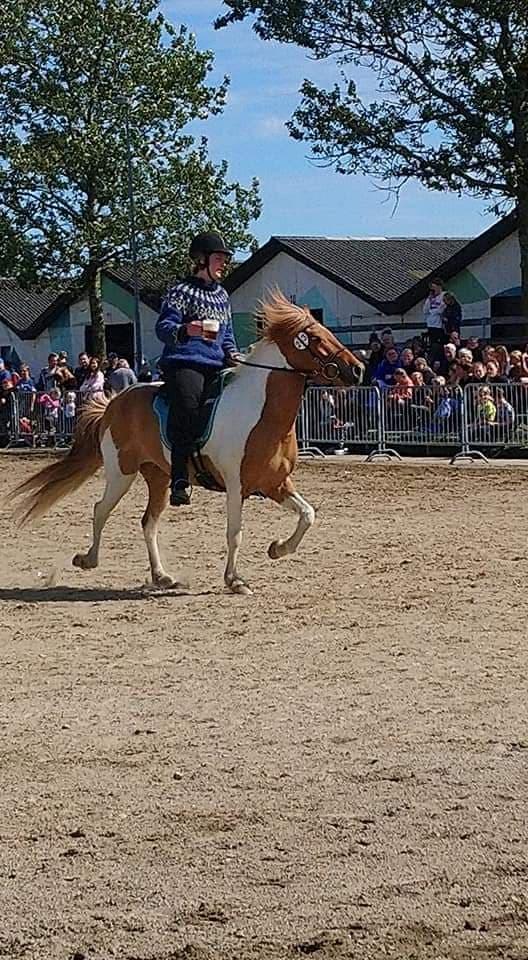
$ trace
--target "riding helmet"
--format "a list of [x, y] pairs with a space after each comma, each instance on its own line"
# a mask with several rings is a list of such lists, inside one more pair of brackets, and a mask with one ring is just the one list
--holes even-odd
[[191, 259], [196, 259], [203, 255], [207, 258], [214, 253], [223, 253], [230, 257], [234, 254], [226, 245], [221, 235], [215, 232], [203, 232], [194, 237], [190, 244], [189, 255]]

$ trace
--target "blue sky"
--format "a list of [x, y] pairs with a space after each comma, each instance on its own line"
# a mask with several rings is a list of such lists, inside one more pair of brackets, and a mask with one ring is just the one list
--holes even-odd
[[[284, 126], [299, 100], [298, 89], [305, 76], [322, 85], [331, 85], [338, 72], [333, 63], [311, 61], [299, 47], [260, 41], [247, 21], [216, 32], [212, 27], [213, 20], [222, 10], [222, 0], [161, 0], [161, 10], [172, 23], [185, 23], [196, 36], [199, 48], [212, 50], [216, 56], [213, 81], [227, 74], [232, 78], [228, 103], [223, 114], [196, 127], [209, 138], [211, 158], [228, 160], [232, 178], [246, 184], [254, 175], [260, 180], [264, 212], [252, 229], [261, 244], [273, 235], [380, 236], [475, 236], [489, 227], [495, 218], [485, 213], [486, 203], [472, 198], [427, 191], [417, 183], [409, 183], [401, 193], [398, 206], [367, 177], [339, 175], [330, 169], [318, 167], [308, 159], [309, 145], [293, 142]], [[375, 89], [373, 77], [367, 70], [353, 74], [361, 94], [368, 97]]]

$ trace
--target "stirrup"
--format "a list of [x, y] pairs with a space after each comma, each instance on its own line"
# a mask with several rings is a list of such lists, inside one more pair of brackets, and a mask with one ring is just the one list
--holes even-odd
[[186, 488], [180, 487], [182, 488], [171, 489], [170, 496], [170, 505], [173, 506], [189, 505], [191, 503], [191, 499], [190, 494]]

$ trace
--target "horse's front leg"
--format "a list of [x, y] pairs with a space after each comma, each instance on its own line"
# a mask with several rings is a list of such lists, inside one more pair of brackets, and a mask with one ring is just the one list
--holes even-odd
[[273, 541], [268, 548], [268, 556], [273, 559], [278, 559], [289, 554], [295, 553], [302, 539], [315, 520], [315, 510], [295, 489], [291, 481], [287, 481], [284, 488], [275, 495], [269, 495], [277, 502], [298, 515], [298, 522], [293, 534], [287, 539]]
[[225, 584], [231, 592], [243, 595], [248, 595], [252, 593], [247, 583], [239, 575], [237, 569], [237, 560], [242, 540], [242, 507], [243, 503], [239, 480], [237, 484], [227, 485], [227, 534], [228, 556], [224, 577]]

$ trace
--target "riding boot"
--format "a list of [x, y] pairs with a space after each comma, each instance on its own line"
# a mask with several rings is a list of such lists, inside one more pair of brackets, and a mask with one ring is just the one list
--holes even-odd
[[189, 483], [189, 479], [187, 463], [187, 453], [179, 446], [173, 444], [171, 458], [171, 482], [170, 505], [175, 506], [186, 505], [190, 504]]

